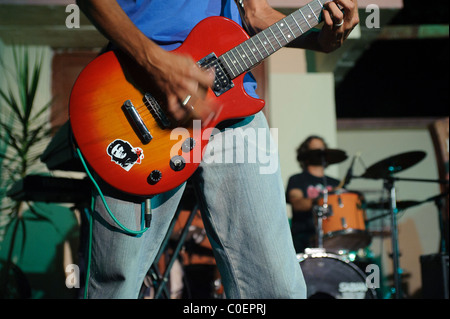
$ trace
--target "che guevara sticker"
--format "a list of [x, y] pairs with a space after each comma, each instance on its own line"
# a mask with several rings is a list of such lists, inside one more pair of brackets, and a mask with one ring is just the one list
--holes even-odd
[[120, 139], [116, 139], [108, 145], [107, 150], [107, 154], [111, 157], [111, 161], [121, 166], [125, 171], [129, 171], [135, 164], [141, 164], [144, 157], [144, 154], [142, 149], [138, 147], [134, 147], [128, 142]]

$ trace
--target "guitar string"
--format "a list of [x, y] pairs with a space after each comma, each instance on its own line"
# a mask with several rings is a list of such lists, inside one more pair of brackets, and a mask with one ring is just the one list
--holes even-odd
[[[283, 45], [280, 42], [271, 26], [221, 55], [218, 60], [222, 57], [228, 59], [230, 58], [224, 56], [230, 53], [235, 57], [236, 56], [233, 51], [235, 51], [242, 60], [246, 67], [244, 69], [237, 58], [232, 64], [236, 69], [240, 75], [248, 69], [250, 69], [245, 61], [245, 57], [247, 57], [249, 61], [253, 66], [260, 62], [253, 52], [251, 46], [249, 45], [250, 41], [254, 47], [253, 49], [256, 49], [263, 59], [267, 58], [270, 54], [265, 43], [258, 37], [262, 34], [267, 40], [273, 50], [272, 54], [278, 50], [274, 48], [278, 44], [282, 49]], [[304, 6], [292, 14], [282, 19], [290, 31], [294, 36], [296, 38], [304, 34], [307, 31], [303, 31], [302, 26], [306, 29], [310, 29], [312, 28], [304, 14], [301, 10], [305, 8]], [[154, 112], [160, 117], [162, 112], [158, 109], [152, 107], [145, 102], [135, 107], [136, 110], [143, 120], [154, 116], [149, 108], [151, 107]], [[296, 36], [289, 25], [288, 21], [285, 19], [291, 17], [294, 22], [297, 26], [301, 33], [300, 35]], [[258, 46], [253, 39], [257, 38], [262, 46], [268, 54], [266, 57], [261, 52]], [[256, 61], [255, 63], [252, 62], [250, 56], [246, 51], [244, 44], [251, 50], [249, 51], [254, 57]], [[214, 60], [203, 67], [204, 70], [214, 66], [217, 60]], [[286, 42], [286, 44], [289, 43], [285, 35], [277, 23], [275, 24]], [[296, 13], [300, 13], [304, 17], [302, 21], [298, 22], [294, 15]], [[318, 20], [316, 14], [312, 8], [308, 6], [310, 10], [313, 14], [316, 20]], [[268, 36], [266, 30], [269, 30], [274, 36]], [[239, 47], [244, 53], [243, 55], [239, 54]], [[228, 67], [233, 75], [234, 76], [233, 70], [229, 67]], [[142, 115], [143, 111], [149, 111]], [[236, 63], [236, 61], [239, 65], [239, 69]], [[227, 61], [224, 62], [228, 65]]]

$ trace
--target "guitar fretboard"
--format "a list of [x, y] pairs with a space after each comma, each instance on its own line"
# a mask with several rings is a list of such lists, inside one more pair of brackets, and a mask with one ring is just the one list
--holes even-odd
[[296, 11], [232, 49], [223, 54], [219, 58], [229, 75], [233, 79], [251, 69], [263, 60], [305, 33], [320, 23], [320, 18], [323, 6], [327, 0], [315, 0]]

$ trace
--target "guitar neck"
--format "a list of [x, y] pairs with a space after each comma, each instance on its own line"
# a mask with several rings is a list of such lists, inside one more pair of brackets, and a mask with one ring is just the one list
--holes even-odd
[[219, 58], [231, 78], [233, 79], [250, 70], [262, 61], [274, 53], [302, 35], [320, 23], [320, 20], [323, 4], [329, 0], [313, 0], [313, 1], [267, 28], [244, 42], [225, 53]]

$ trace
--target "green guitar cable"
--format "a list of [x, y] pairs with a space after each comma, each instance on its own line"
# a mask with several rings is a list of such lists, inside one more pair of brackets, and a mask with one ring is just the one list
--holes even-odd
[[[97, 191], [100, 196], [105, 207], [107, 211], [110, 216], [122, 230], [131, 235], [139, 236], [149, 229], [151, 221], [152, 214], [151, 213], [151, 204], [149, 199], [142, 203], [141, 206], [142, 217], [141, 222], [141, 230], [138, 231], [132, 230], [123, 225], [114, 215], [111, 211], [101, 190], [99, 186], [95, 180], [90, 172], [84, 159], [79, 148], [76, 148], [78, 154], [82, 164], [87, 174], [94, 185]], [[94, 211], [95, 201], [94, 195], [91, 200], [91, 210], [88, 215], [89, 223], [89, 233], [87, 261], [86, 272], [86, 276], [84, 294], [84, 299], [88, 298], [87, 297], [88, 287], [88, 283], [90, 275], [91, 256], [92, 242], [92, 233], [93, 217], [92, 212]], [[145, 219], [145, 225], [143, 224]]]
[[147, 225], [141, 226], [141, 230], [138, 231], [132, 230], [123, 225], [114, 215], [111, 211], [107, 204], [103, 194], [99, 186], [91, 174], [86, 164], [79, 148], [76, 148], [77, 152], [79, 156], [83, 166], [87, 174], [93, 183], [100, 196], [103, 203], [108, 213], [112, 219], [116, 222], [119, 227], [127, 233], [133, 235], [139, 235], [143, 233], [148, 230], [151, 218], [151, 208], [150, 203], [147, 202], [147, 210], [145, 210], [145, 206], [146, 202], [142, 202], [142, 221], [146, 220]]

